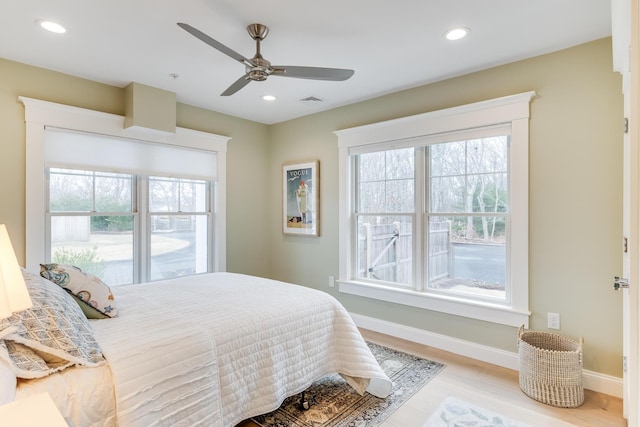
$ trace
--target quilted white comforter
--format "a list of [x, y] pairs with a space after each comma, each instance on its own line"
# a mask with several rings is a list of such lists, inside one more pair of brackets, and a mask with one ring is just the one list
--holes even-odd
[[228, 273], [213, 273], [113, 289], [119, 309], [119, 317], [92, 322], [96, 337], [112, 370], [116, 395], [118, 424], [122, 427], [177, 426], [211, 426], [232, 427], [244, 419], [276, 409], [286, 397], [301, 392], [315, 380], [327, 374], [338, 372], [361, 394], [366, 391], [384, 398], [391, 392], [391, 382], [376, 361], [345, 309], [331, 296], [323, 292], [295, 285], [250, 276]]

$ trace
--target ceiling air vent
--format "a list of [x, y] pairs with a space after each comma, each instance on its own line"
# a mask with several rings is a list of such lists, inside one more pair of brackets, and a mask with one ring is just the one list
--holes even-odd
[[308, 96], [308, 97], [300, 99], [301, 102], [308, 103], [323, 102], [323, 100], [319, 98], [312, 96]]

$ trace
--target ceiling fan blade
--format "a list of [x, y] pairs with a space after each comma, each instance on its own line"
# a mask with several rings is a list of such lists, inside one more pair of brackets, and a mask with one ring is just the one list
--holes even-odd
[[354, 70], [346, 69], [312, 67], [298, 66], [273, 66], [273, 71], [271, 75], [296, 78], [335, 81], [343, 81], [349, 79], [354, 74]]
[[250, 60], [246, 58], [242, 55], [233, 50], [202, 32], [186, 23], [176, 23], [180, 27], [202, 41], [211, 46], [230, 57], [240, 62], [251, 66], [253, 65]]
[[223, 96], [229, 96], [235, 93], [244, 87], [249, 83], [251, 82], [251, 81], [246, 74], [245, 74], [237, 80], [228, 88], [220, 95]]

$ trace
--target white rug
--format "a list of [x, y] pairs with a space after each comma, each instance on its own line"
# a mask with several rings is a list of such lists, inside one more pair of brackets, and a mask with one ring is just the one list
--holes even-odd
[[448, 397], [439, 406], [423, 427], [517, 427], [531, 427], [529, 424], [508, 418], [496, 412], [475, 405], [455, 397]]

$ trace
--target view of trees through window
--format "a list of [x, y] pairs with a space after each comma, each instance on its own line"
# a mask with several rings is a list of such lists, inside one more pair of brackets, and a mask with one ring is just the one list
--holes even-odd
[[413, 287], [414, 221], [424, 215], [424, 238], [427, 253], [424, 260], [427, 288], [447, 292], [471, 293], [477, 296], [504, 299], [506, 279], [506, 252], [509, 207], [508, 172], [509, 136], [500, 136], [434, 144], [424, 147], [425, 165], [424, 180], [424, 194], [415, 194], [416, 169], [415, 164], [416, 153], [423, 153], [422, 149], [406, 148], [362, 154], [356, 157], [357, 182], [356, 213], [358, 228], [357, 252], [358, 262], [357, 277], [395, 283], [399, 286]]
[[[155, 280], [207, 271], [208, 249], [208, 183], [203, 181], [158, 177], [142, 178], [132, 174], [50, 168], [49, 179], [50, 253], [52, 262], [75, 265], [113, 285], [131, 283], [135, 281], [134, 273], [136, 265], [145, 271], [149, 280]], [[140, 192], [138, 186], [140, 182], [148, 183], [147, 192]], [[138, 196], [148, 192], [148, 200], [141, 204]], [[149, 230], [149, 237], [139, 236], [138, 229]], [[146, 261], [139, 258], [138, 253], [148, 253]], [[145, 213], [140, 211], [141, 205], [150, 207]]]

